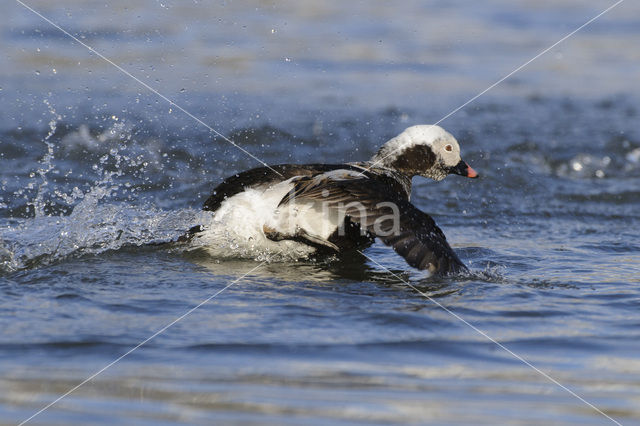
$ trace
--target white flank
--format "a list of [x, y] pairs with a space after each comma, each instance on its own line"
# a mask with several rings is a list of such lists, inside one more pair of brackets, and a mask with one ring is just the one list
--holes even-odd
[[309, 234], [326, 239], [333, 233], [344, 218], [334, 214], [329, 214], [328, 208], [323, 210], [322, 203], [314, 202], [291, 203], [278, 207], [281, 200], [294, 187], [290, 179], [269, 187], [265, 186], [248, 189], [227, 199], [212, 216], [208, 223], [204, 223], [205, 231], [198, 235], [194, 244], [203, 247], [214, 257], [241, 257], [279, 259], [298, 259], [305, 258], [315, 252], [315, 248], [303, 243], [289, 240], [274, 241], [265, 235], [265, 228], [279, 233], [284, 237], [292, 237], [301, 229]]

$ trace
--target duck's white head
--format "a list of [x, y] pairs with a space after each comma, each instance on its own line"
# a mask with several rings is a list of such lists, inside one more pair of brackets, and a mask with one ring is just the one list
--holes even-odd
[[436, 125], [417, 125], [405, 129], [402, 133], [385, 143], [371, 160], [374, 165], [392, 169], [411, 177], [419, 175], [436, 180], [442, 180], [449, 174], [457, 174], [475, 179], [479, 174], [461, 159], [459, 144], [453, 136], [442, 128]]

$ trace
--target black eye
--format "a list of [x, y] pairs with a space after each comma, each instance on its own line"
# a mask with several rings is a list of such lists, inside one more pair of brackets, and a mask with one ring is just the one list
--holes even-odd
[[448, 152], [451, 152], [453, 150], [452, 145], [447, 145], [443, 148]]

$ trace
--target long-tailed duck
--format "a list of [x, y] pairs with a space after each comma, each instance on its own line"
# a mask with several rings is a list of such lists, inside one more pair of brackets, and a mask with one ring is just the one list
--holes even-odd
[[[277, 251], [289, 250], [306, 255], [313, 253], [339, 253], [368, 246], [377, 238], [403, 256], [409, 265], [435, 273], [449, 273], [467, 270], [449, 245], [444, 234], [431, 217], [410, 203], [412, 177], [418, 175], [439, 181], [451, 173], [473, 178], [479, 174], [460, 158], [460, 149], [456, 138], [437, 125], [420, 125], [410, 127], [384, 144], [370, 161], [341, 164], [311, 164], [303, 165], [285, 164], [256, 168], [233, 175], [218, 185], [204, 204], [203, 209], [214, 213], [214, 219], [236, 224], [235, 237], [255, 246]], [[204, 237], [208, 229], [204, 226], [192, 229], [190, 237]]]

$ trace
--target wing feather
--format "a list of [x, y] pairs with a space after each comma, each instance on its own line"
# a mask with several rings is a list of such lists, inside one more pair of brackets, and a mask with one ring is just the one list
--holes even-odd
[[391, 186], [350, 170], [334, 170], [314, 176], [304, 176], [294, 179], [294, 189], [281, 200], [280, 205], [284, 205], [295, 200], [312, 200], [328, 203], [330, 209], [341, 209], [354, 222], [359, 224], [369, 232], [391, 247], [406, 260], [409, 265], [439, 273], [449, 273], [467, 270], [448, 243], [444, 234], [431, 217], [411, 204], [405, 194], [399, 192]]

